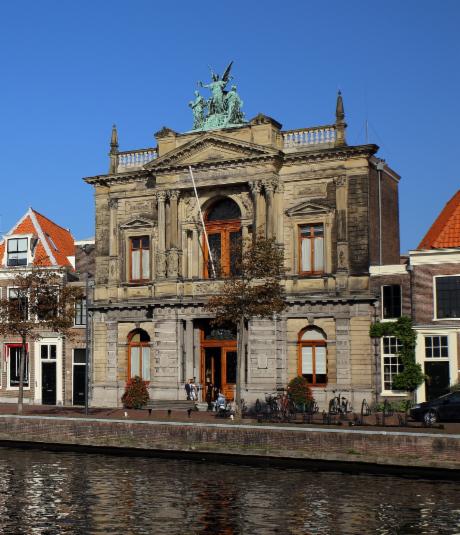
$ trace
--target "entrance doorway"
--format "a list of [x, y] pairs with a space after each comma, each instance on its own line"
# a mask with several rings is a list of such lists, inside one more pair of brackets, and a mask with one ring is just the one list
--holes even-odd
[[41, 369], [41, 400], [42, 404], [56, 405], [56, 399], [57, 387], [56, 389], [57, 375], [56, 370], [57, 348], [57, 344], [41, 344], [40, 347]]
[[73, 390], [72, 401], [73, 405], [85, 405], [85, 392], [86, 370], [86, 348], [80, 349], [74, 349], [73, 368]]
[[56, 362], [42, 362], [42, 404], [56, 405]]
[[212, 391], [212, 402], [216, 399], [218, 392], [222, 392], [228, 401], [233, 401], [235, 396], [236, 379], [237, 369], [237, 344], [235, 331], [231, 329], [221, 329], [211, 328], [207, 325], [202, 329], [201, 336], [201, 381], [204, 386], [203, 391], [203, 400], [206, 401], [206, 394]]
[[426, 396], [426, 400], [429, 401], [449, 392], [450, 379], [449, 376], [449, 361], [444, 361], [438, 362], [426, 361], [424, 370], [427, 377], [425, 382]]

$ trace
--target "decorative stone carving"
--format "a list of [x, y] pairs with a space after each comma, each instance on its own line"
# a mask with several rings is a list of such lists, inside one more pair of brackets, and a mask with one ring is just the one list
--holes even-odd
[[197, 206], [195, 197], [190, 196], [182, 198], [183, 208], [183, 213], [184, 221], [189, 223], [195, 221], [197, 216]]
[[297, 195], [303, 197], [327, 197], [327, 182], [323, 182], [321, 183], [311, 184], [305, 185], [300, 188], [296, 190]]
[[346, 175], [342, 175], [340, 176], [335, 178], [334, 181], [336, 185], [336, 187], [343, 187], [345, 186], [347, 182], [347, 178]]
[[165, 202], [167, 196], [167, 192], [164, 190], [162, 190], [157, 192], [156, 191], [155, 195], [157, 199], [158, 202]]
[[176, 200], [179, 198], [180, 192], [177, 190], [168, 190], [168, 198], [171, 200]]
[[168, 251], [167, 256], [167, 276], [175, 279], [178, 275], [179, 263], [179, 253], [177, 248], [173, 248]]
[[110, 198], [108, 202], [109, 208], [112, 209], [116, 209], [118, 206], [118, 199], [116, 198]]
[[132, 200], [126, 201], [126, 212], [130, 214], [137, 213], [143, 213], [148, 214], [153, 212], [153, 204], [152, 200], [146, 200], [136, 199]]
[[253, 181], [249, 182], [249, 187], [253, 195], [259, 194], [261, 191], [262, 185], [261, 181]]
[[166, 275], [166, 257], [165, 253], [161, 252], [157, 252], [157, 274], [159, 278], [164, 278]]
[[253, 213], [253, 204], [248, 194], [244, 193], [242, 193], [239, 198], [244, 208], [245, 212], [245, 217], [250, 218], [248, 217], [252, 217]]

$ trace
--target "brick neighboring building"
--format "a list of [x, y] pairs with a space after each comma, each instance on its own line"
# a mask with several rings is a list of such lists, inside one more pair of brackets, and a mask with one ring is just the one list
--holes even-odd
[[[85, 274], [78, 273], [80, 263], [84, 268], [86, 273], [91, 271], [91, 253], [94, 248], [91, 241], [85, 242], [76, 242], [69, 230], [58, 225], [31, 207], [24, 215], [0, 241], [0, 294], [2, 298], [14, 298], [14, 289], [11, 279], [19, 272], [23, 272], [33, 267], [53, 268], [62, 273], [64, 283], [85, 287]], [[34, 404], [53, 404], [61, 405], [84, 404], [85, 350], [86, 302], [84, 298], [76, 307], [74, 338], [71, 342], [58, 333], [40, 331], [40, 340], [28, 342], [27, 351], [24, 390], [24, 402]], [[0, 371], [0, 402], [16, 402], [19, 382], [19, 354], [22, 340], [14, 337], [1, 338], [2, 355]]]
[[[460, 329], [460, 190], [447, 204], [422, 240], [417, 249], [410, 252], [408, 257], [401, 257], [400, 264], [371, 266], [371, 286], [379, 299], [375, 317], [381, 321], [392, 321], [404, 314], [412, 318], [417, 335], [416, 360], [428, 378], [416, 391], [417, 402], [428, 400], [448, 392], [450, 386], [458, 382], [460, 377], [459, 343]], [[392, 398], [405, 397], [405, 393], [391, 390], [392, 376], [400, 370], [401, 363], [397, 353], [397, 340], [393, 337], [385, 337], [375, 341], [376, 369], [377, 380], [380, 385], [380, 398]]]

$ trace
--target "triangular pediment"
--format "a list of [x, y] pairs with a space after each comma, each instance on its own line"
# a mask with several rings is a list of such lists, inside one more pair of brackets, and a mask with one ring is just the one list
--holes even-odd
[[327, 214], [331, 212], [330, 208], [326, 206], [308, 201], [303, 201], [286, 210], [286, 214], [291, 217], [299, 216], [303, 216], [323, 214]]
[[216, 162], [221, 162], [241, 160], [248, 160], [276, 156], [280, 154], [279, 150], [231, 138], [213, 133], [206, 133], [146, 164], [145, 168], [153, 170], [157, 169], [177, 167], [186, 167], [190, 165], [205, 164], [212, 164]]
[[155, 224], [153, 220], [145, 218], [137, 217], [126, 222], [121, 225], [120, 226], [121, 229], [131, 229], [142, 228], [151, 227]]

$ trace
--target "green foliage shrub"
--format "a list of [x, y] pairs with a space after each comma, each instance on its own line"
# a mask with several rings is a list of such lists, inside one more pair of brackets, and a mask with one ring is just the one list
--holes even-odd
[[143, 381], [140, 377], [136, 376], [136, 377], [129, 379], [126, 384], [125, 391], [122, 397], [122, 403], [125, 408], [134, 409], [139, 409], [144, 407], [150, 399], [147, 388], [148, 381]]
[[307, 380], [302, 376], [298, 376], [291, 380], [288, 385], [288, 394], [295, 404], [299, 406], [303, 405], [307, 405], [313, 401], [313, 396]]

